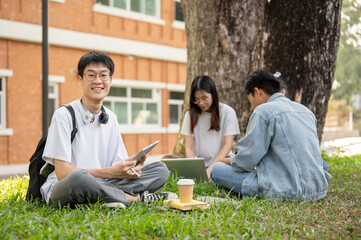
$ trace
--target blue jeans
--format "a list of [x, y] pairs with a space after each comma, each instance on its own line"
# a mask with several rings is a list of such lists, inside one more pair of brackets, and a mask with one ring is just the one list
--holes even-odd
[[[220, 162], [216, 162], [212, 167], [210, 175], [213, 182], [217, 185], [223, 187], [225, 187], [237, 193], [241, 193], [241, 189], [242, 185], [243, 182], [250, 173], [251, 172], [239, 172], [235, 171], [233, 167], [225, 163]], [[323, 168], [326, 172], [328, 170], [328, 166], [326, 162], [324, 160], [323, 163]]]
[[323, 162], [323, 169], [326, 171], [328, 171], [328, 165], [324, 160]]
[[233, 167], [225, 163], [220, 162], [216, 162], [212, 167], [210, 175], [212, 180], [216, 185], [225, 187], [232, 190], [233, 191], [239, 193], [241, 193], [241, 188], [242, 184], [245, 179], [249, 174], [249, 172], [236, 172]]

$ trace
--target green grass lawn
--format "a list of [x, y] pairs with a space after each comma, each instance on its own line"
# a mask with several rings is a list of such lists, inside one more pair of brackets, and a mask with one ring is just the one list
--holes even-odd
[[[204, 183], [197, 183], [194, 192], [195, 196], [210, 196], [237, 199], [240, 204], [223, 203], [213, 204], [209, 209], [184, 212], [164, 207], [159, 203], [148, 205], [142, 203], [134, 204], [125, 209], [113, 209], [103, 208], [98, 205], [82, 206], [72, 209], [66, 207], [61, 209], [39, 203], [30, 203], [24, 200], [28, 182], [27, 177], [4, 180], [0, 182], [0, 239], [214, 239], [239, 239], [243, 238], [274, 239], [361, 239], [361, 156], [347, 157], [342, 157], [322, 155], [331, 167], [330, 172], [333, 177], [330, 183], [328, 195], [323, 200], [316, 202], [299, 202], [275, 203], [263, 199], [251, 198], [241, 199], [212, 184]], [[177, 192], [176, 180], [172, 175], [162, 190]]]

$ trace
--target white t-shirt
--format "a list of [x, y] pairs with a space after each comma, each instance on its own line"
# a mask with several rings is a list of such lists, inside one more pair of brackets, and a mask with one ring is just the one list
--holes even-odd
[[211, 125], [211, 113], [202, 111], [200, 115], [197, 123], [194, 129], [194, 133], [192, 135], [190, 128], [190, 116], [188, 111], [186, 114], [183, 123], [181, 133], [183, 135], [191, 136], [195, 137], [195, 156], [199, 157], [203, 157], [205, 162], [205, 166], [208, 167], [212, 162], [219, 152], [223, 146], [224, 136], [235, 135], [240, 133], [237, 117], [234, 109], [225, 104], [221, 103], [219, 104], [220, 110], [220, 131], [209, 130]]
[[[51, 124], [49, 129], [48, 136], [43, 155], [43, 159], [47, 162], [53, 164], [53, 159], [62, 160], [71, 163], [72, 167], [85, 169], [102, 168], [112, 166], [118, 162], [127, 159], [128, 155], [121, 137], [116, 115], [107, 108], [104, 109], [109, 116], [109, 121], [105, 124], [100, 124], [98, 120], [100, 113], [95, 115], [95, 120], [91, 123], [85, 124], [82, 119], [80, 108], [82, 108], [80, 100], [76, 100], [70, 103], [74, 110], [76, 119], [76, 126], [78, 130], [72, 143], [71, 144], [72, 119], [70, 112], [64, 107], [57, 109], [54, 113]], [[42, 186], [41, 190], [43, 197], [48, 202], [50, 195], [52, 186], [58, 181], [54, 170], [48, 177], [46, 183]]]

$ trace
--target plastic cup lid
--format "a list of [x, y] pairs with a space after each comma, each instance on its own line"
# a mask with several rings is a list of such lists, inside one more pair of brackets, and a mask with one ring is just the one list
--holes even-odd
[[177, 185], [193, 185], [196, 183], [192, 180], [194, 179], [180, 179], [177, 183]]

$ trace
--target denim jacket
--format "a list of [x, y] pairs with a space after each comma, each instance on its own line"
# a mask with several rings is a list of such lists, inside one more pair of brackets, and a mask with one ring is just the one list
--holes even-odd
[[247, 196], [259, 196], [276, 200], [282, 199], [283, 201], [288, 199], [311, 200], [319, 200], [326, 196], [328, 189], [328, 182], [332, 177], [327, 171], [323, 170], [318, 138], [316, 128], [317, 121], [313, 113], [303, 105], [291, 101], [281, 93], [276, 93], [270, 97], [267, 103], [262, 104], [255, 108], [250, 118], [245, 136], [237, 144], [237, 152], [231, 155], [231, 163], [234, 169], [239, 172], [250, 172], [242, 185], [242, 195]]

